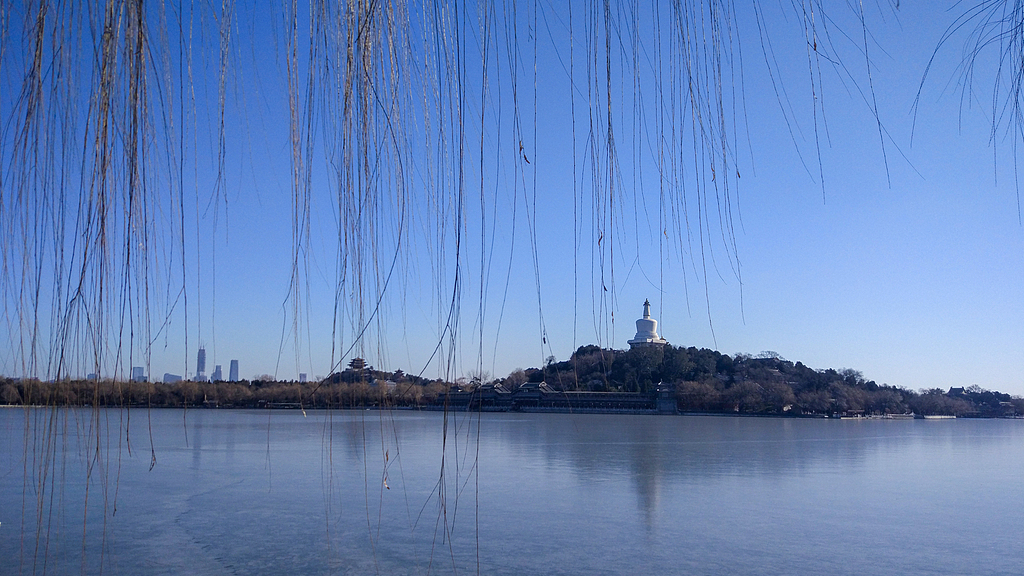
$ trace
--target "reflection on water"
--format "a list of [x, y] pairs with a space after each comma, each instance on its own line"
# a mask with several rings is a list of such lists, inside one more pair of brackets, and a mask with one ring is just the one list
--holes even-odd
[[[0, 413], [0, 558], [13, 558], [2, 573], [217, 574], [382, 574], [471, 572], [515, 574], [750, 573], [926, 573], [975, 572], [982, 552], [986, 574], [1019, 573], [1024, 494], [1024, 421], [838, 421], [712, 417], [538, 414], [457, 414], [362, 411], [329, 412], [174, 410], [155, 411], [6, 409]], [[158, 464], [149, 471], [151, 440]]]

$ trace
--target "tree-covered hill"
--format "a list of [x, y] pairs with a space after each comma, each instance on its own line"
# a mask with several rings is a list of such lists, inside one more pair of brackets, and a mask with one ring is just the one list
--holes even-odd
[[689, 411], [794, 414], [902, 414], [906, 413], [969, 416], [1004, 416], [1024, 413], [1024, 399], [983, 389], [976, 385], [944, 391], [936, 388], [917, 392], [901, 387], [865, 380], [861, 372], [851, 369], [813, 369], [800, 362], [792, 362], [773, 352], [763, 352], [755, 356], [740, 354], [732, 356], [704, 348], [667, 346], [615, 350], [590, 345], [581, 347], [565, 362], [549, 362], [545, 368], [523, 370], [526, 379], [545, 382], [556, 389], [573, 390], [651, 392], [658, 383], [675, 386], [680, 411]]

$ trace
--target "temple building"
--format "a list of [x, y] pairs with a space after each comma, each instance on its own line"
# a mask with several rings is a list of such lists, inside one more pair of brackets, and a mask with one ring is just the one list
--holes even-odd
[[637, 332], [633, 339], [628, 341], [631, 348], [650, 346], [663, 346], [667, 344], [667, 340], [660, 337], [657, 332], [657, 320], [653, 319], [650, 314], [650, 305], [649, 300], [645, 300], [643, 310], [643, 317], [636, 321]]

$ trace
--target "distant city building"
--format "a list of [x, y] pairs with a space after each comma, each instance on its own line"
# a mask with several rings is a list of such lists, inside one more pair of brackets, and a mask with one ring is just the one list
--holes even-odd
[[631, 348], [653, 346], [663, 346], [667, 344], [667, 340], [660, 337], [657, 332], [657, 320], [653, 319], [650, 314], [650, 305], [649, 300], [645, 300], [643, 310], [643, 314], [642, 318], [636, 321], [637, 332], [633, 339], [628, 341]]
[[88, 373], [86, 379], [89, 380], [98, 380], [98, 375], [95, 373]]
[[299, 382], [302, 383], [306, 383], [307, 381], [307, 373], [299, 373]]
[[229, 382], [237, 382], [239, 378], [238, 376], [239, 370], [238, 360], [231, 360], [229, 370]]
[[163, 378], [163, 383], [177, 383], [182, 381], [182, 376], [169, 373], [164, 373]]
[[220, 371], [220, 363], [213, 367], [213, 373], [210, 377], [210, 382], [219, 382], [224, 379], [224, 373]]
[[135, 366], [132, 369], [131, 381], [136, 382], [146, 382], [147, 380], [145, 373], [144, 367]]
[[196, 381], [205, 381], [206, 355], [205, 346], [200, 346], [198, 351], [197, 358]]

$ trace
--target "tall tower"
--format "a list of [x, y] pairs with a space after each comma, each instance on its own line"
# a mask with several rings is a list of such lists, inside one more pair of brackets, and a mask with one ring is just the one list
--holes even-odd
[[642, 318], [636, 321], [637, 332], [633, 339], [628, 341], [631, 348], [649, 346], [664, 346], [668, 341], [660, 337], [657, 332], [657, 320], [653, 319], [650, 314], [650, 305], [649, 300], [645, 300]]
[[238, 382], [238, 360], [231, 360], [229, 370], [229, 382]]
[[200, 381], [205, 379], [206, 355], [205, 346], [200, 346], [198, 351], [197, 358], [196, 380]]

